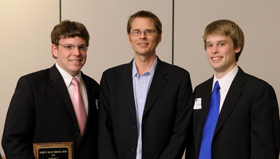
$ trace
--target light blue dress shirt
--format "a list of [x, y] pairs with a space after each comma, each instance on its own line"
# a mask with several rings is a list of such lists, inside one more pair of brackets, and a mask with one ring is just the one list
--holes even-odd
[[133, 62], [133, 66], [132, 73], [133, 83], [134, 95], [136, 111], [137, 121], [138, 138], [136, 155], [136, 159], [142, 159], [142, 119], [146, 101], [147, 94], [149, 90], [153, 77], [157, 63], [157, 57], [154, 63], [149, 71], [144, 73], [140, 76], [139, 75], [136, 67], [135, 60], [134, 58]]

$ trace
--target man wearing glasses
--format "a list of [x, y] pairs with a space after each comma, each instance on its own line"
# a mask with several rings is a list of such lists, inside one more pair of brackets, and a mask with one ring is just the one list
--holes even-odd
[[87, 53], [87, 48], [89, 44], [89, 34], [85, 26], [81, 23], [68, 21], [64, 21], [55, 26], [51, 34], [52, 48], [52, 55], [56, 60], [56, 64], [50, 68], [26, 75], [20, 78], [10, 104], [6, 120], [2, 141], [3, 148], [5, 152], [6, 157], [12, 159], [33, 159], [33, 143], [74, 142], [74, 158], [77, 159], [97, 158], [97, 116], [96, 101], [99, 95], [99, 86], [96, 81], [82, 73], [81, 70], [86, 61]]
[[161, 41], [162, 28], [161, 23], [157, 16], [150, 12], [146, 11], [140, 11], [130, 16], [127, 25], [127, 31], [128, 39], [135, 53], [134, 59], [129, 63], [125, 64], [106, 70], [103, 74], [101, 81], [101, 88], [99, 114], [99, 126], [98, 147], [99, 159], [157, 159], [161, 158], [172, 159], [179, 159], [182, 157], [185, 145], [186, 137], [187, 132], [190, 126], [192, 107], [192, 88], [189, 73], [183, 69], [166, 63], [160, 60], [156, 55], [156, 48]]

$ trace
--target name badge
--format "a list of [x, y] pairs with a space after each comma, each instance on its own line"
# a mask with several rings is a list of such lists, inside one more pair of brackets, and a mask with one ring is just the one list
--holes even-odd
[[199, 98], [196, 98], [195, 101], [193, 109], [202, 109], [201, 100], [203, 99]]

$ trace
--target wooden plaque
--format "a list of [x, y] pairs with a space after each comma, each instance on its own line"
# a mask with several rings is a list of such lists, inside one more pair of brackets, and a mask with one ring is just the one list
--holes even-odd
[[74, 153], [74, 149], [73, 142], [56, 142], [52, 143], [34, 143], [33, 146], [33, 151], [35, 159], [74, 159], [73, 155]]

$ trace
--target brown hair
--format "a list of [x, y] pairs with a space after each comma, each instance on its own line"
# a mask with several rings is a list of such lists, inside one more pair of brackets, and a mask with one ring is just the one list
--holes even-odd
[[140, 11], [139, 11], [130, 16], [127, 23], [127, 34], [129, 34], [131, 30], [132, 25], [131, 27], [131, 25], [134, 19], [138, 17], [147, 18], [151, 18], [154, 22], [156, 28], [159, 34], [163, 33], [162, 32], [162, 25], [159, 19], [156, 15], [149, 11], [142, 10]]
[[205, 29], [203, 37], [204, 45], [204, 49], [206, 49], [206, 44], [207, 36], [211, 34], [218, 34], [228, 36], [232, 39], [234, 46], [234, 48], [241, 47], [240, 52], [238, 53], [236, 53], [236, 62], [238, 61], [244, 46], [244, 36], [243, 32], [239, 26], [234, 22], [229, 20], [218, 20], [209, 24]]
[[88, 32], [85, 26], [81, 23], [73, 21], [65, 20], [55, 26], [52, 31], [51, 34], [51, 40], [52, 44], [59, 45], [59, 40], [62, 38], [76, 37], [77, 36], [85, 40], [86, 41], [86, 45], [89, 46], [89, 41], [90, 37]]

